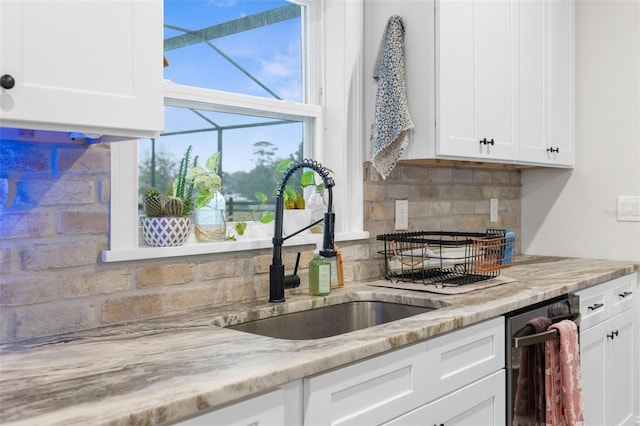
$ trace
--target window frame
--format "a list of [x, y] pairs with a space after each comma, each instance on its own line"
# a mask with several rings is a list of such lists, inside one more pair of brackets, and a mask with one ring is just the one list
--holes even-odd
[[[313, 158], [334, 171], [334, 201], [336, 217], [335, 241], [366, 239], [370, 236], [363, 228], [363, 186], [362, 167], [364, 155], [362, 105], [363, 76], [361, 58], [363, 42], [363, 1], [325, 0], [295, 1], [308, 7], [306, 25], [308, 25], [307, 52], [314, 55], [306, 69], [307, 82], [306, 104], [185, 86], [165, 80], [164, 93], [165, 105], [183, 106], [185, 102], [204, 102], [209, 109], [213, 99], [220, 111], [247, 114], [259, 110], [261, 116], [270, 112], [276, 117], [293, 116], [313, 121], [313, 126], [304, 126], [307, 132], [312, 131], [313, 147], [305, 145], [304, 156]], [[111, 144], [111, 187], [110, 248], [102, 252], [102, 262], [110, 262], [229, 252], [272, 248], [272, 237], [251, 239], [242, 237], [235, 241], [189, 243], [175, 247], [150, 247], [139, 244], [137, 185], [138, 161], [138, 140], [130, 140]], [[322, 244], [321, 235], [303, 234], [285, 240], [285, 245]]]

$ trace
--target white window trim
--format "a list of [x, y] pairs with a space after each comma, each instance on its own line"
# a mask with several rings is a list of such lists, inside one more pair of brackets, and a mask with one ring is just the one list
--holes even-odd
[[[323, 56], [324, 70], [308, 70], [309, 76], [316, 85], [311, 87], [309, 98], [313, 105], [233, 94], [211, 90], [211, 94], [223, 98], [230, 112], [247, 113], [246, 109], [253, 105], [267, 108], [275, 114], [300, 116], [301, 107], [315, 119], [313, 152], [304, 152], [335, 172], [334, 202], [336, 217], [335, 242], [370, 238], [363, 228], [363, 174], [364, 142], [362, 53], [363, 49], [363, 0], [327, 0], [308, 4], [321, 5], [322, 11], [310, 8], [309, 26], [317, 26], [311, 30], [323, 34], [320, 38], [325, 43], [319, 43], [318, 38], [311, 37], [309, 49]], [[272, 248], [272, 237], [249, 239], [243, 236], [234, 242], [189, 243], [176, 247], [147, 247], [139, 244], [137, 216], [137, 191], [138, 147], [137, 141], [126, 141], [111, 144], [111, 201], [110, 248], [102, 252], [102, 262], [109, 262], [172, 257]], [[186, 97], [197, 101], [201, 91], [166, 81], [165, 96], [172, 103]], [[309, 234], [292, 237], [285, 242], [286, 246], [322, 243], [320, 235]], [[322, 14], [322, 21], [315, 18], [317, 13]], [[318, 22], [324, 22], [323, 28], [317, 28]]]

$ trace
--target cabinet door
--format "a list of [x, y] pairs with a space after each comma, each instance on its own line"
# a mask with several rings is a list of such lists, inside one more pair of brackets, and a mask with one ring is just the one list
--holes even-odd
[[606, 384], [605, 381], [605, 374], [606, 324], [602, 323], [585, 330], [581, 329], [580, 336], [581, 372], [585, 426], [598, 426], [605, 425], [604, 401]]
[[569, 166], [574, 164], [573, 135], [574, 112], [573, 103], [574, 96], [573, 91], [574, 74], [573, 55], [573, 0], [542, 0], [538, 1], [521, 2], [519, 18], [519, 48], [520, 52], [519, 75], [519, 137], [520, 155], [519, 162]]
[[15, 87], [0, 90], [0, 125], [8, 127], [76, 132], [129, 137], [155, 136], [162, 129], [163, 107], [162, 46], [163, 5], [161, 0], [137, 1], [133, 0], [37, 1], [0, 1], [0, 74], [13, 76]]
[[412, 426], [420, 424], [427, 425], [431, 424], [452, 426], [501, 426], [505, 424], [505, 374], [503, 369], [472, 384], [462, 388], [442, 398], [417, 409], [386, 424], [388, 426]]
[[634, 357], [634, 310], [627, 310], [580, 333], [581, 370], [585, 425], [590, 426], [606, 425], [614, 426], [631, 424], [633, 419], [634, 389], [634, 377], [637, 361]]
[[629, 425], [633, 424], [634, 402], [638, 396], [634, 396], [634, 377], [638, 362], [634, 355], [634, 329], [633, 325], [634, 315], [633, 311], [628, 310], [621, 314], [615, 316], [606, 322], [605, 367], [605, 420], [603, 424], [615, 426]]
[[[516, 99], [517, 92], [514, 86], [517, 65], [516, 22], [518, 1], [507, 1], [466, 0], [462, 1], [439, 1], [436, 5], [436, 91], [436, 117], [438, 121], [437, 136], [437, 155], [444, 156], [506, 160], [514, 159], [516, 155], [515, 125]], [[480, 143], [481, 140], [493, 141], [493, 145]]]
[[426, 345], [422, 343], [404, 348], [317, 376], [304, 379], [304, 392], [305, 398], [304, 425], [369, 425], [380, 424], [412, 410], [427, 402], [426, 397]]

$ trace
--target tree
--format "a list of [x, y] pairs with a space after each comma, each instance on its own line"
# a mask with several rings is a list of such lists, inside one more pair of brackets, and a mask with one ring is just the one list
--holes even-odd
[[255, 160], [257, 167], [262, 166], [266, 164], [274, 164], [275, 151], [279, 149], [270, 142], [268, 141], [258, 141], [253, 144], [254, 148], [253, 154], [257, 156], [256, 160]]
[[304, 159], [303, 154], [303, 142], [301, 141], [298, 146], [298, 147], [297, 151], [293, 154], [290, 154], [290, 158], [295, 161], [301, 161]]
[[[268, 141], [258, 141], [253, 144], [255, 157], [254, 161], [256, 165], [249, 171], [239, 171], [227, 174], [223, 173], [224, 192], [228, 195], [234, 194], [252, 202], [256, 200], [256, 192], [264, 193], [270, 200], [274, 197], [282, 176], [276, 169], [282, 158], [276, 156], [277, 147], [272, 143]], [[288, 155], [288, 159], [295, 162], [303, 160], [303, 143], [301, 142], [295, 152]], [[297, 190], [302, 190], [297, 183], [304, 171], [298, 170], [289, 185], [291, 185]]]
[[160, 148], [156, 150], [154, 156], [151, 150], [147, 150], [143, 153], [139, 163], [139, 174], [138, 197], [140, 204], [142, 201], [144, 193], [148, 188], [153, 186], [159, 189], [161, 193], [165, 192], [171, 180], [176, 173], [178, 163], [173, 154], [169, 152], [164, 148]]

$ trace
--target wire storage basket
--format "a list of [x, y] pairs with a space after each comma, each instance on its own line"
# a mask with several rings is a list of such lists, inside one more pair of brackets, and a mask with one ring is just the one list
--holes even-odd
[[384, 264], [385, 278], [391, 280], [428, 284], [441, 283], [445, 285], [459, 285], [477, 282], [499, 276], [501, 270], [512, 265], [513, 259], [514, 234], [501, 229], [489, 229], [484, 233], [434, 231], [436, 232], [412, 232], [378, 235], [377, 240], [384, 241], [384, 250], [379, 253], [384, 255], [385, 260]]

